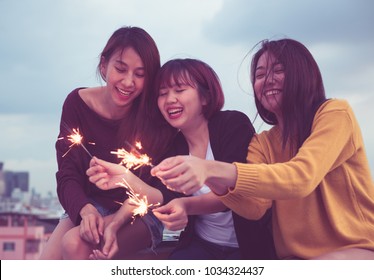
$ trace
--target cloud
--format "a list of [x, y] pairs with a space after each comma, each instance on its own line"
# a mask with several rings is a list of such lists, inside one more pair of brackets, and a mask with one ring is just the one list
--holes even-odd
[[[189, 0], [185, 1], [163, 0], [158, 1], [146, 0], [131, 1], [119, 0], [106, 0], [20, 1], [0, 0], [1, 15], [0, 20], [0, 73], [2, 80], [0, 87], [0, 128], [1, 134], [0, 161], [5, 161], [5, 169], [30, 170], [31, 185], [41, 190], [49, 187], [53, 192], [55, 187], [54, 173], [56, 168], [54, 145], [57, 135], [62, 103], [69, 92], [78, 86], [93, 86], [101, 84], [96, 77], [96, 68], [98, 56], [107, 40], [114, 30], [123, 25], [140, 26], [149, 32], [159, 46], [162, 62], [177, 57], [191, 57], [204, 60], [214, 68], [221, 79], [226, 98], [226, 109], [242, 110], [253, 120], [256, 112], [248, 78], [248, 61], [242, 61], [245, 55], [260, 40], [266, 38], [289, 36], [304, 42], [315, 57], [321, 68], [328, 96], [346, 98], [351, 102], [362, 128], [372, 168], [374, 164], [374, 132], [369, 121], [374, 118], [371, 80], [374, 75], [373, 39], [371, 35], [374, 17], [370, 16], [374, 5], [371, 0], [345, 1], [310, 1], [272, 0], [264, 1], [242, 0]], [[254, 126], [259, 130], [266, 128], [258, 118]]]
[[57, 116], [46, 114], [0, 114], [1, 146], [1, 160], [12, 158], [16, 159], [25, 158], [45, 159], [55, 155], [54, 145], [57, 138], [59, 126], [59, 114]]
[[30, 175], [30, 188], [36, 188], [38, 192], [46, 193], [55, 189], [55, 173], [57, 169], [57, 164], [55, 158], [55, 150], [54, 145], [57, 138], [59, 118], [48, 114], [0, 114], [0, 128], [1, 134], [0, 161], [4, 163], [4, 170], [15, 171], [27, 171]]
[[226, 0], [220, 12], [216, 14], [213, 20], [208, 23], [204, 26], [204, 30], [207, 37], [216, 42], [224, 44], [242, 44], [253, 43], [266, 38], [271, 38], [275, 36], [287, 36], [304, 42], [308, 44], [322, 42], [334, 42], [347, 43], [354, 42], [358, 43], [367, 42], [373, 43], [374, 37], [369, 35], [374, 24], [374, 19], [371, 14], [374, 9], [374, 4], [371, 0], [348, 1], [342, 1], [336, 0], [328, 1], [318, 0], [312, 1], [274, 0], [262, 1], [232, 0], [228, 1]]
[[[0, 2], [0, 7], [4, 12], [0, 19], [1, 33], [1, 39], [0, 52], [2, 56], [0, 67], [0, 73], [4, 82], [0, 84], [0, 92], [5, 93], [1, 96], [0, 113], [13, 113], [52, 112], [58, 110], [67, 94], [74, 88], [78, 86], [91, 86], [100, 84], [96, 77], [96, 66], [98, 62], [98, 56], [111, 34], [120, 26], [129, 25], [142, 27], [152, 35], [162, 50], [161, 54], [164, 61], [179, 53], [198, 54], [205, 49], [196, 44], [196, 51], [194, 47], [196, 41], [202, 41], [200, 25], [208, 18], [212, 18], [222, 5], [222, 1], [211, 0], [207, 1], [192, 0], [188, 1], [172, 1], [168, 0], [156, 1], [122, 1], [118, 0], [100, 1], [75, 1], [69, 0], [54, 2], [43, 0], [35, 1], [6, 1]], [[189, 14], [193, 16], [180, 16]]]

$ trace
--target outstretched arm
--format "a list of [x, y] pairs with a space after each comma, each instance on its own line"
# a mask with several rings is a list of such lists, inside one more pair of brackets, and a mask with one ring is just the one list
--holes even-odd
[[237, 174], [235, 165], [228, 163], [210, 160], [206, 160], [191, 156], [177, 156], [166, 159], [151, 170], [151, 174], [160, 178], [165, 185], [169, 188], [176, 191], [187, 194], [192, 194], [201, 188], [205, 182], [216, 195], [223, 195], [227, 193], [230, 188], [234, 188], [235, 186]]
[[[152, 169], [152, 174], [159, 177], [170, 189], [187, 194], [193, 193], [200, 189], [204, 183], [211, 189], [226, 206], [241, 216], [246, 218], [255, 220], [260, 219], [271, 205], [271, 200], [250, 196], [230, 196], [229, 191], [234, 190], [237, 178], [236, 165], [223, 162], [209, 160], [205, 160], [190, 156], [176, 156], [178, 157], [168, 158]], [[233, 197], [230, 199], [226, 199], [226, 195]], [[245, 203], [246, 207], [241, 206]]]
[[113, 163], [108, 162], [94, 157], [90, 163], [90, 167], [86, 173], [89, 177], [90, 182], [94, 183], [98, 188], [105, 190], [121, 187], [124, 187], [118, 184], [125, 181], [132, 188], [135, 193], [143, 196], [147, 196], [148, 201], [152, 204], [163, 203], [163, 194], [157, 189], [149, 185], [132, 173], [132, 172], [121, 165]]

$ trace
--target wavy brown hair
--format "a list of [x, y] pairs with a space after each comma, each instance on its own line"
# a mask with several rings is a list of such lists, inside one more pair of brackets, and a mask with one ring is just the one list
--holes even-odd
[[[283, 119], [282, 143], [284, 148], [289, 143], [292, 154], [296, 154], [298, 150], [311, 132], [311, 128], [314, 116], [319, 107], [326, 99], [322, 77], [318, 65], [310, 52], [304, 45], [297, 41], [292, 39], [281, 39], [279, 40], [265, 40], [259, 43], [260, 49], [254, 54], [251, 64], [251, 81], [253, 87], [255, 79], [255, 72], [258, 61], [262, 54], [269, 51], [275, 58], [275, 60], [283, 66], [285, 75], [281, 108]], [[273, 125], [278, 124], [278, 120], [274, 114], [263, 107], [260, 101], [255, 93], [255, 99], [256, 107], [261, 118], [268, 124]]]

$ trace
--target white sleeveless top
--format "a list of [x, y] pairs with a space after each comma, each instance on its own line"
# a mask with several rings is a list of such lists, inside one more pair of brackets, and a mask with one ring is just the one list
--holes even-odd
[[[238, 244], [235, 232], [232, 215], [232, 211], [227, 211], [210, 214], [202, 215], [198, 215], [196, 219], [195, 226], [195, 230], [197, 235], [201, 238], [210, 242], [224, 246], [234, 247], [238, 247]], [[204, 185], [200, 190], [192, 194], [194, 196], [202, 195], [211, 191], [208, 186]], [[214, 158], [210, 143], [208, 143], [207, 153], [206, 156], [206, 160], [214, 160]]]

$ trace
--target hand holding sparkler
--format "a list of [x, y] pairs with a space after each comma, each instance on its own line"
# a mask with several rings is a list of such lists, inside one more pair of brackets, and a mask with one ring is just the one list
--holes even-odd
[[[102, 237], [102, 243], [100, 247], [93, 250], [88, 259], [95, 260], [108, 260], [113, 258], [113, 257], [119, 250], [117, 238], [118, 231], [129, 221], [132, 219], [131, 225], [134, 221], [133, 211], [136, 206], [131, 205], [130, 199], [126, 199], [122, 204], [119, 210], [115, 213], [113, 218], [111, 222], [105, 227], [104, 233]], [[127, 249], [127, 254], [129, 253]]]
[[90, 162], [90, 166], [86, 173], [89, 177], [89, 181], [96, 185], [98, 187], [103, 190], [107, 190], [116, 188], [120, 187], [116, 184], [123, 179], [125, 175], [128, 171], [124, 166], [99, 159], [97, 157], [93, 157]]
[[179, 192], [188, 195], [192, 194], [197, 191], [203, 186], [206, 181], [208, 173], [212, 169], [208, 166], [211, 161], [206, 160], [193, 156], [184, 156], [180, 155], [165, 159], [159, 164], [151, 169], [151, 175], [158, 177], [162, 181], [164, 185], [171, 190]]
[[[130, 171], [121, 165], [108, 162], [94, 157], [90, 163], [90, 167], [86, 172], [89, 177], [90, 182], [94, 183], [98, 187], [105, 190], [121, 187], [125, 188], [128, 195], [128, 202], [135, 207], [133, 210], [133, 218], [137, 215], [142, 216], [147, 213], [149, 207], [153, 207], [159, 205], [159, 203], [152, 204], [148, 202], [147, 195], [151, 197], [153, 201], [161, 201], [162, 195], [158, 190], [148, 185]], [[129, 185], [137, 186], [136, 190]], [[141, 191], [142, 195], [139, 194]]]
[[187, 225], [188, 221], [188, 217], [186, 201], [189, 201], [190, 198], [184, 199], [186, 198], [175, 198], [165, 205], [161, 206], [157, 208], [152, 211], [157, 218], [164, 224], [165, 228], [172, 231], [176, 231], [184, 229]]
[[148, 209], [151, 207], [155, 207], [159, 205], [160, 205], [160, 203], [154, 204], [150, 204], [149, 205], [148, 200], [146, 195], [141, 195], [135, 192], [125, 179], [124, 179], [120, 182], [116, 183], [120, 186], [125, 188], [128, 195], [128, 198], [127, 203], [132, 206], [136, 206], [133, 210], [133, 218], [134, 220], [137, 215], [142, 216], [143, 216], [148, 213]]

